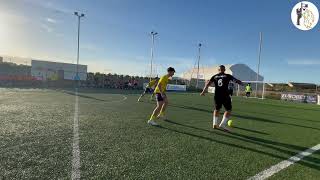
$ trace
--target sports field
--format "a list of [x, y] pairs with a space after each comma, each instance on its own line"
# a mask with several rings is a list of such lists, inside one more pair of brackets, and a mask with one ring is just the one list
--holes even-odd
[[[226, 133], [222, 131], [212, 129], [212, 96], [201, 97], [197, 94], [177, 93], [168, 93], [170, 104], [167, 114], [169, 121], [159, 121], [160, 127], [153, 127], [146, 124], [155, 102], [150, 102], [146, 96], [144, 102], [136, 103], [139, 94], [129, 91], [79, 90], [79, 95], [73, 90], [6, 89], [0, 89], [0, 179], [71, 179], [71, 177], [81, 177], [81, 179], [247, 179], [303, 151], [320, 143], [320, 106], [282, 102], [273, 100], [263, 100], [239, 98], [233, 98], [233, 122], [235, 126], [232, 133]], [[320, 179], [320, 152], [317, 151], [274, 175], [269, 179], [309, 179]], [[73, 128], [78, 123], [77, 131]]]

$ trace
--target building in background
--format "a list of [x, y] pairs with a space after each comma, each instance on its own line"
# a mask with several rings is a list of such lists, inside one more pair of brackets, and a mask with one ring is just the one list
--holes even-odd
[[0, 56], [0, 63], [3, 63], [3, 57]]
[[[226, 69], [226, 73], [230, 74], [242, 81], [256, 81], [257, 79], [257, 73], [245, 64], [234, 64], [230, 65], [225, 65]], [[202, 80], [208, 80], [214, 75], [218, 73], [219, 64], [215, 66], [207, 67], [201, 67], [199, 70], [199, 76], [198, 78]], [[186, 80], [197, 79], [197, 68], [192, 68], [182, 74], [182, 78]], [[264, 80], [263, 76], [259, 75], [258, 81], [262, 81]]]
[[77, 65], [75, 64], [64, 63], [47, 61], [35, 60], [31, 60], [31, 75], [39, 80], [75, 80], [77, 79], [82, 80], [86, 80], [87, 78], [87, 65], [78, 65], [78, 78], [76, 75]]

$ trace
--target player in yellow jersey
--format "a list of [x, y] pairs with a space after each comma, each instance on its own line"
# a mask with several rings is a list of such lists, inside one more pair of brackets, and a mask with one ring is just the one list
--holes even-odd
[[157, 76], [156, 78], [150, 81], [146, 87], [144, 92], [142, 93], [138, 99], [138, 102], [140, 102], [142, 97], [146, 94], [148, 93], [152, 93], [151, 97], [151, 101], [154, 96], [154, 90], [158, 83], [159, 79]]
[[166, 95], [166, 88], [170, 77], [172, 77], [175, 73], [175, 69], [171, 67], [170, 66], [167, 70], [167, 74], [161, 77], [156, 87], [154, 92], [156, 96], [157, 104], [148, 122], [148, 124], [155, 126], [159, 125], [155, 122], [155, 119], [160, 118], [164, 118], [164, 114], [167, 106], [168, 104], [168, 99]]

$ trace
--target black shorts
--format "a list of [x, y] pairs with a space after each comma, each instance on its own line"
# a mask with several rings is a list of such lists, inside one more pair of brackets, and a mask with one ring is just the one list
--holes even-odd
[[228, 94], [228, 96], [216, 96], [214, 97], [215, 105], [215, 110], [219, 110], [222, 108], [222, 104], [223, 105], [226, 111], [231, 111], [232, 109], [232, 105], [231, 98]]
[[146, 88], [144, 92], [145, 93], [153, 93], [154, 90], [151, 88]]
[[232, 96], [233, 96], [233, 90], [227, 90], [229, 91], [229, 95]]
[[167, 97], [161, 95], [161, 93], [156, 93], [156, 99], [158, 102], [163, 101], [165, 101], [163, 100]]
[[251, 92], [246, 92], [246, 96], [250, 96]]

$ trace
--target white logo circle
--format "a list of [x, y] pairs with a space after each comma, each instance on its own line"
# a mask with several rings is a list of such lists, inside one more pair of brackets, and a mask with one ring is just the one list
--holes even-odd
[[298, 29], [303, 30], [305, 31], [310, 30], [316, 26], [318, 22], [319, 18], [319, 12], [317, 8], [313, 3], [307, 1], [303, 1], [298, 3], [293, 7], [291, 14], [291, 18], [292, 22]]

